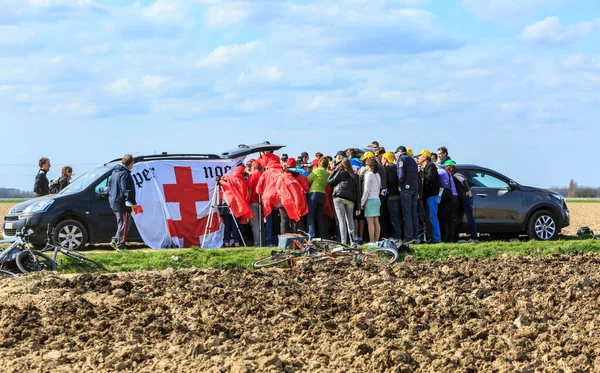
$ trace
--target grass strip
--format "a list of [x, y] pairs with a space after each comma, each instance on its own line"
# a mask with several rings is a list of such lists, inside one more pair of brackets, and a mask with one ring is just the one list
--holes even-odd
[[[206, 249], [193, 248], [189, 249], [133, 250], [127, 252], [90, 252], [85, 255], [102, 264], [102, 272], [128, 272], [142, 270], [163, 270], [169, 268], [184, 268], [251, 269], [253, 261], [270, 255], [272, 248], [246, 248]], [[587, 238], [545, 242], [537, 241], [514, 242], [496, 241], [458, 244], [414, 245], [410, 247], [415, 251], [410, 254], [415, 260], [441, 260], [451, 257], [486, 258], [500, 257], [504, 254], [542, 257], [551, 254], [567, 254], [574, 251], [583, 252], [600, 252], [600, 241]], [[96, 271], [94, 267], [67, 257], [59, 257], [60, 262], [59, 271], [63, 273], [83, 273]], [[407, 254], [402, 252], [400, 257], [404, 258]]]

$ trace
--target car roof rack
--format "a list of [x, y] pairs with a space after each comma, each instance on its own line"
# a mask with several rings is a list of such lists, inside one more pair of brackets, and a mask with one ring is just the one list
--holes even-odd
[[[215, 154], [173, 154], [163, 153], [161, 154], [152, 155], [136, 156], [134, 158], [134, 162], [137, 163], [146, 161], [159, 160], [219, 160], [223, 158]], [[104, 165], [107, 165], [111, 163], [119, 162], [123, 159], [118, 158], [110, 161]]]

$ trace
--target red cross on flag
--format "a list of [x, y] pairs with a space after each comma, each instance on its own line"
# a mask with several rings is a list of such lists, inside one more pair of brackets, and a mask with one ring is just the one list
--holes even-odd
[[144, 213], [134, 215], [135, 223], [144, 242], [151, 248], [184, 247], [200, 246], [205, 234], [204, 247], [221, 247], [223, 238], [223, 227], [216, 207], [211, 207], [216, 185], [216, 177], [230, 173], [243, 159], [228, 159], [226, 160], [191, 160], [187, 161], [167, 160], [160, 160], [136, 163], [131, 171], [136, 187], [136, 199], [138, 204], [144, 206]]

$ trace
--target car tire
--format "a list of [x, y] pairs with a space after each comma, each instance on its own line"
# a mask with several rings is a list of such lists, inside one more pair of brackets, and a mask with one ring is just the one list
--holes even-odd
[[84, 247], [88, 240], [88, 234], [86, 228], [77, 220], [68, 219], [61, 221], [55, 226], [53, 234], [53, 242], [56, 244], [72, 250], [78, 250]]
[[541, 240], [545, 241], [557, 238], [559, 231], [558, 222], [554, 214], [546, 210], [541, 210], [534, 213], [529, 219], [527, 229], [527, 233], [530, 239]]

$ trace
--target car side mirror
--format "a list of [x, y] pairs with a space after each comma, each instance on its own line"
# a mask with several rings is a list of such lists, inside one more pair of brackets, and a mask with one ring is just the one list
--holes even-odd
[[104, 188], [100, 190], [99, 197], [104, 200], [108, 200], [109, 196], [109, 188]]
[[510, 190], [514, 190], [517, 189], [517, 183], [515, 181], [511, 180], [509, 182], [509, 188]]

